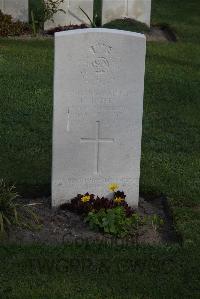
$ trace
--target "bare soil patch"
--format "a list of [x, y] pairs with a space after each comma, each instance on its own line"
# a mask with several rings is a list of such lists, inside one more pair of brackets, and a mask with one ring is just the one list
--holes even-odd
[[133, 236], [123, 239], [117, 239], [110, 235], [103, 234], [100, 232], [95, 232], [90, 229], [88, 225], [83, 222], [83, 218], [67, 210], [55, 209], [51, 209], [50, 204], [50, 198], [39, 198], [37, 199], [28, 200], [23, 199], [23, 202], [31, 204], [38, 216], [41, 224], [41, 228], [32, 230], [17, 228], [12, 228], [7, 237], [3, 241], [3, 243], [10, 244], [42, 244], [53, 245], [84, 241], [91, 242], [99, 242], [123, 244], [125, 243], [130, 244], [171, 244], [177, 241], [177, 238], [174, 231], [171, 219], [165, 208], [164, 200], [163, 198], [159, 198], [149, 201], [147, 201], [140, 197], [138, 211], [140, 215], [158, 215], [163, 218], [164, 222], [163, 227], [155, 231], [151, 225], [146, 225], [140, 228], [135, 236]]

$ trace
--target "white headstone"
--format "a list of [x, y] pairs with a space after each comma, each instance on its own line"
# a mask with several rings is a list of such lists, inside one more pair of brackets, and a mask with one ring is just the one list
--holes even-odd
[[142, 125], [143, 99], [146, 39], [144, 35], [125, 31], [104, 29], [85, 29], [56, 33], [55, 38], [55, 63], [54, 86], [54, 110], [53, 133], [53, 162], [52, 185], [52, 205], [56, 206], [69, 200], [79, 194], [83, 194], [87, 192], [102, 196], [108, 195], [108, 184], [117, 182], [127, 195], [128, 202], [132, 205], [138, 205]]
[[93, 0], [65, 0], [60, 6], [59, 8], [65, 11], [67, 13], [64, 13], [60, 11], [54, 15], [53, 20], [54, 18], [54, 22], [50, 21], [45, 22], [44, 29], [47, 30], [58, 26], [62, 26], [74, 24], [90, 24], [89, 20], [81, 10], [80, 8], [82, 8], [87, 14], [90, 18], [92, 21], [93, 17]]
[[123, 17], [132, 18], [138, 21], [145, 23], [149, 26], [150, 26], [151, 9], [151, 0], [103, 0], [103, 4], [102, 19], [103, 24], [107, 23], [113, 20], [123, 18]]
[[12, 16], [14, 20], [19, 20], [23, 22], [28, 22], [29, 17], [28, 4], [28, 0], [0, 0], [0, 8], [2, 11], [4, 13]]

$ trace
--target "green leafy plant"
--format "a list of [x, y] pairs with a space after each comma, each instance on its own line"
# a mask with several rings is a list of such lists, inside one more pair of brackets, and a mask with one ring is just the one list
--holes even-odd
[[92, 28], [96, 28], [97, 26], [94, 19], [92, 20], [86, 12], [80, 7], [79, 8], [87, 18], [89, 20], [90, 24], [90, 25]]
[[152, 227], [155, 232], [164, 225], [164, 222], [163, 217], [162, 219], [159, 215], [153, 214], [155, 215], [147, 215], [143, 216], [143, 217], [142, 221], [144, 225], [147, 225]]
[[149, 216], [149, 220], [155, 232], [156, 231], [162, 226], [163, 226], [164, 222], [162, 218], [159, 216], [155, 214], [156, 215], [154, 215], [150, 217]]
[[37, 34], [36, 24], [39, 23], [35, 21], [35, 18], [33, 10], [31, 10], [31, 14], [32, 26], [33, 35], [36, 36]]
[[140, 216], [134, 213], [131, 217], [127, 217], [126, 214], [124, 207], [118, 206], [119, 207], [115, 207], [112, 209], [106, 209], [108, 210], [102, 209], [97, 212], [93, 211], [88, 213], [87, 217], [85, 218], [85, 222], [88, 222], [90, 227], [93, 229], [99, 229], [106, 233], [112, 234], [112, 235], [120, 237], [124, 237], [132, 233], [141, 225], [142, 221]]
[[29, 8], [30, 6], [29, 15], [30, 23], [32, 27], [33, 35], [35, 35], [41, 30], [43, 30], [44, 22], [44, 0], [36, 0], [38, 1], [33, 0], [29, 0]]
[[54, 21], [53, 16], [57, 13], [59, 12], [66, 13], [64, 9], [59, 8], [62, 3], [64, 3], [64, 0], [43, 0], [43, 8], [44, 22], [48, 20]]
[[93, 0], [93, 19], [91, 19], [85, 10], [83, 10], [79, 5], [79, 8], [85, 16], [86, 16], [90, 23], [90, 25], [92, 28], [101, 27], [102, 25], [102, 10], [103, 0]]
[[28, 205], [21, 204], [17, 202], [18, 195], [15, 191], [15, 187], [13, 186], [9, 186], [5, 183], [3, 179], [1, 179], [0, 182], [0, 236], [4, 235], [12, 225], [22, 226], [28, 228], [32, 228], [32, 226], [30, 222], [30, 219], [36, 223], [38, 224], [39, 223], [37, 215], [36, 215]]
[[54, 21], [54, 15], [59, 12], [66, 13], [65, 10], [61, 9], [60, 6], [64, 1], [65, 0], [40, 0], [37, 2], [37, 6], [36, 3], [32, 0], [29, 2], [31, 3], [30, 7], [31, 5], [30, 15], [33, 34], [36, 35], [38, 31], [43, 29], [44, 25], [45, 22], [49, 20]]
[[96, 27], [101, 27], [102, 25], [102, 12], [103, 4], [103, 0], [94, 0], [93, 9], [93, 21], [96, 25]]

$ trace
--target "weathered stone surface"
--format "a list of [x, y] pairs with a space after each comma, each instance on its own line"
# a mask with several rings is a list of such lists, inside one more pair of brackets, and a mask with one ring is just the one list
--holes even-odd
[[124, 18], [122, 17], [132, 18], [144, 23], [146, 23], [149, 27], [150, 25], [151, 9], [151, 0], [104, 0], [103, 3], [103, 9], [102, 18], [103, 24], [104, 24], [111, 21], [115, 19]]
[[79, 193], [93, 193], [102, 196], [108, 195], [108, 184], [114, 182], [120, 184], [120, 189], [126, 192], [128, 202], [132, 205], [138, 205], [142, 125], [145, 56], [146, 41], [144, 35], [124, 31], [104, 29], [85, 29], [56, 33], [55, 38], [55, 64], [54, 89], [53, 151], [52, 196], [52, 205], [56, 206], [69, 200]]
[[24, 22], [28, 22], [29, 17], [28, 6], [28, 0], [0, 0], [0, 9], [1, 9], [3, 13], [7, 14], [12, 15], [13, 19], [15, 20], [19, 20]]
[[63, 26], [73, 24], [80, 24], [85, 23], [83, 24], [88, 24], [90, 23], [88, 19], [81, 10], [80, 7], [86, 12], [91, 19], [92, 21], [93, 17], [93, 0], [66, 0], [61, 4], [59, 8], [65, 11], [67, 13], [64, 13], [61, 11], [54, 15], [54, 22], [50, 21], [45, 22], [45, 30], [59, 26]]

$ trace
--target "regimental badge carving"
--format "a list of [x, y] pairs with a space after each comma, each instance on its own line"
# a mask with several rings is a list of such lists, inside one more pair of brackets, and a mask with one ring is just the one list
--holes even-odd
[[109, 71], [110, 64], [109, 60], [111, 55], [112, 49], [113, 48], [104, 42], [97, 42], [97, 43], [91, 46], [90, 49], [94, 57], [94, 59], [92, 62], [92, 67], [97, 74], [103, 74]]
[[103, 57], [97, 57], [92, 63], [92, 67], [93, 67], [96, 73], [104, 73], [108, 71], [109, 69], [109, 62], [107, 58]]
[[102, 41], [98, 42], [90, 47], [90, 51], [91, 50], [93, 54], [98, 55], [101, 53], [104, 53], [106, 55], [110, 55], [112, 51], [112, 46], [109, 45], [104, 42], [100, 42]]
[[109, 78], [111, 81], [114, 75], [112, 71], [113, 53], [112, 54], [113, 48], [107, 42], [103, 41], [99, 41], [89, 46], [88, 52], [86, 55], [85, 62], [80, 72], [85, 82], [88, 82], [93, 78], [94, 74], [96, 78], [101, 82], [101, 79], [103, 79], [103, 75], [109, 74]]

